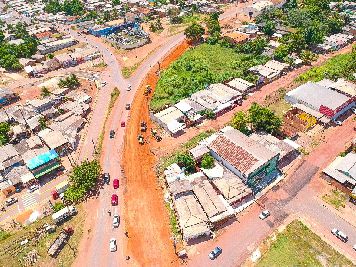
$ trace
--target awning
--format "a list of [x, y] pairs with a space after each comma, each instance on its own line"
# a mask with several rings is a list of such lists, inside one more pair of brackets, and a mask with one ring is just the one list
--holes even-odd
[[34, 175], [35, 178], [39, 178], [44, 175], [51, 172], [52, 171], [62, 166], [61, 165], [60, 163], [56, 163], [56, 164], [48, 166], [43, 169], [39, 172], [35, 174]]

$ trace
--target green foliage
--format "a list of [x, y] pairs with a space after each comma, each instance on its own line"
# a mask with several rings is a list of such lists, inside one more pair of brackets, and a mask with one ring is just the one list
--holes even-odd
[[46, 118], [42, 116], [42, 117], [39, 118], [38, 121], [40, 125], [40, 127], [42, 130], [46, 128], [47, 126], [47, 122]]
[[56, 212], [57, 212], [64, 208], [66, 206], [61, 202], [56, 202], [53, 206], [53, 211]]
[[194, 43], [202, 39], [202, 37], [205, 32], [204, 28], [200, 25], [196, 23], [193, 23], [185, 29], [184, 33], [187, 39], [192, 42]]
[[65, 200], [71, 202], [77, 202], [82, 200], [86, 197], [88, 192], [94, 189], [101, 171], [100, 163], [96, 160], [91, 161], [85, 161], [80, 164], [74, 167], [72, 172], [69, 178], [70, 182], [69, 188], [65, 191], [64, 196]]
[[289, 55], [290, 51], [288, 46], [284, 44], [281, 44], [280, 46], [275, 49], [274, 54], [274, 58], [279, 61], [284, 61], [287, 56]]
[[263, 27], [262, 28], [262, 32], [268, 36], [272, 36], [275, 32], [276, 28], [276, 23], [273, 21], [267, 21]]
[[49, 0], [46, 4], [45, 8], [43, 9], [48, 13], [56, 14], [59, 12], [63, 12], [67, 15], [70, 16], [77, 16], [83, 14], [84, 10], [84, 3], [79, 0], [65, 0], [62, 4], [60, 1], [56, 0]]
[[247, 135], [250, 132], [248, 127], [249, 121], [248, 113], [247, 115], [244, 111], [240, 111], [236, 112], [231, 120], [230, 125], [234, 128]]
[[317, 59], [318, 55], [315, 54], [308, 50], [303, 50], [303, 52], [302, 50], [300, 54], [300, 58], [304, 63], [305, 64], [311, 64], [311, 62]]
[[119, 0], [112, 0], [112, 5], [115, 6], [122, 4], [121, 3], [121, 1]]
[[153, 98], [150, 104], [150, 108], [154, 111], [158, 111], [168, 104], [173, 104], [184, 98], [191, 96], [191, 94], [203, 89], [210, 84], [222, 82], [237, 77], [245, 79], [255, 83], [256, 76], [246, 71], [251, 67], [259, 64], [263, 64], [268, 60], [265, 56], [239, 53], [234, 49], [223, 47], [218, 44], [214, 45], [206, 44], [202, 44], [184, 53], [179, 59], [172, 63], [168, 69], [163, 72], [155, 90]]
[[180, 154], [177, 159], [178, 165], [184, 168], [184, 170], [186, 174], [190, 174], [195, 172], [195, 162], [193, 158], [190, 154], [186, 153], [182, 154]]
[[0, 146], [2, 146], [8, 143], [9, 141], [9, 137], [10, 127], [9, 123], [5, 122], [1, 122], [0, 125]]
[[206, 154], [202, 157], [201, 166], [202, 168], [206, 169], [210, 169], [214, 167], [214, 159], [211, 155], [207, 154]]
[[219, 36], [221, 33], [221, 29], [218, 18], [219, 18], [218, 14], [214, 14], [216, 13], [212, 14], [206, 19], [206, 23], [209, 35], [215, 35], [216, 37], [217, 33]]
[[306, 72], [300, 75], [296, 80], [299, 82], [315, 81], [319, 81], [325, 78], [334, 80], [338, 78], [345, 78], [351, 80], [355, 80], [355, 78], [352, 74], [356, 72], [356, 49], [352, 49], [354, 50], [350, 53], [341, 55], [338, 55], [326, 61], [323, 65], [312, 68]]
[[152, 22], [151, 22], [150, 26], [150, 30], [151, 32], [155, 32], [163, 30], [163, 26], [160, 19], [158, 17], [158, 19]]
[[12, 235], [8, 232], [2, 229], [0, 229], [0, 241], [2, 241], [6, 239]]
[[257, 104], [258, 103], [253, 103], [249, 109], [249, 120], [254, 130], [259, 130], [272, 134], [274, 134], [278, 132], [282, 124], [282, 122], [280, 118], [275, 115], [272, 111], [265, 107], [263, 107]]
[[206, 109], [202, 111], [201, 110], [200, 115], [207, 117], [206, 118], [211, 120], [216, 118], [216, 114], [212, 111], [214, 110], [208, 109]]
[[243, 44], [238, 45], [236, 49], [237, 49], [238, 52], [242, 53], [258, 55], [261, 55], [268, 43], [266, 39], [262, 37], [258, 37], [258, 38], [251, 40]]
[[41, 95], [42, 97], [46, 97], [50, 95], [51, 93], [47, 87], [42, 87], [41, 90]]
[[64, 87], [72, 89], [78, 88], [80, 85], [80, 83], [76, 75], [74, 74], [70, 74], [69, 76], [64, 79], [60, 79], [60, 80], [58, 84], [59, 87], [64, 88]]

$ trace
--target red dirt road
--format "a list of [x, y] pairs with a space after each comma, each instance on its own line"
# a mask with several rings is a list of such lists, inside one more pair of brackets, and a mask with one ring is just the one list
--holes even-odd
[[[150, 138], [150, 131], [151, 125], [149, 117], [148, 107], [149, 99], [142, 95], [146, 84], [156, 85], [157, 77], [155, 74], [156, 69], [153, 69], [143, 83], [142, 83], [132, 106], [130, 118], [126, 132], [123, 157], [123, 163], [126, 181], [126, 187], [124, 195], [125, 203], [125, 210], [124, 217], [126, 228], [129, 234], [127, 245], [127, 252], [139, 266], [174, 266], [178, 265], [177, 258], [174, 252], [173, 243], [170, 237], [169, 220], [166, 208], [164, 207], [163, 196], [156, 177], [153, 167], [157, 160], [151, 152], [148, 144], [140, 145], [137, 140], [139, 132], [139, 125], [142, 120], [148, 123], [148, 131], [144, 134], [144, 138], [150, 142], [155, 142]], [[177, 58], [187, 49], [188, 45], [184, 43], [178, 47], [162, 62], [161, 67], [166, 68], [171, 62]]]

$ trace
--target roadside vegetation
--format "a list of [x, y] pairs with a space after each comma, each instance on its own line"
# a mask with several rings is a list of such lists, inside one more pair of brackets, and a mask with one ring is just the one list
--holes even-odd
[[10, 124], [7, 122], [1, 122], [0, 125], [0, 146], [6, 145], [9, 141]]
[[353, 266], [352, 262], [343, 255], [334, 250], [331, 246], [326, 243], [317, 235], [301, 222], [296, 220], [289, 224], [283, 232], [277, 234], [276, 241], [268, 240], [271, 242], [269, 250], [264, 254], [256, 265], [257, 267], [292, 266]]
[[60, 88], [64, 88], [65, 87], [70, 89], [74, 89], [79, 87], [80, 86], [80, 82], [76, 75], [74, 74], [70, 74], [70, 75], [63, 79], [60, 79], [58, 83], [58, 85]]
[[306, 72], [300, 75], [296, 80], [298, 82], [303, 82], [312, 81], [316, 82], [321, 80], [325, 78], [335, 80], [338, 78], [345, 78], [352, 81], [356, 80], [353, 74], [356, 72], [356, 45], [354, 45], [351, 53], [344, 54], [336, 56], [326, 61], [323, 65], [312, 68]]
[[323, 195], [322, 198], [325, 202], [333, 206], [335, 209], [340, 210], [341, 208], [345, 208], [346, 203], [348, 199], [349, 198], [347, 194], [343, 192], [338, 189], [332, 189], [330, 193]]

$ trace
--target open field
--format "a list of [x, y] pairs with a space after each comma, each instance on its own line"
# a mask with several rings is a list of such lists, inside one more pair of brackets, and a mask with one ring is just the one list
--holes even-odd
[[[16, 231], [10, 232], [10, 236], [9, 236], [0, 242], [0, 266], [5, 266], [9, 267], [22, 266], [24, 265], [23, 258], [31, 251], [36, 250], [38, 254], [38, 259], [35, 266], [71, 266], [71, 265], [75, 258], [77, 253], [77, 248], [83, 232], [83, 226], [85, 218], [85, 214], [82, 208], [79, 205], [78, 210], [78, 214], [68, 221], [56, 228], [55, 233], [47, 234], [37, 240], [31, 239], [36, 233], [36, 229], [41, 228], [45, 223], [54, 224], [50, 215], [28, 226]], [[49, 247], [64, 227], [72, 227], [75, 231], [55, 260], [46, 253]], [[30, 241], [25, 245], [20, 245], [20, 242], [26, 239]]]
[[272, 242], [271, 246], [256, 265], [261, 267], [264, 266], [268, 267], [279, 266], [352, 266], [352, 262], [336, 251], [329, 245], [324, 242], [319, 236], [315, 234], [302, 223], [296, 220], [289, 224], [283, 232], [277, 234], [276, 240]]
[[256, 56], [238, 53], [232, 48], [227, 48], [217, 45], [202, 44], [187, 51], [176, 61], [170, 65], [168, 69], [164, 71], [158, 83], [149, 108], [155, 111], [162, 109], [165, 105], [173, 104], [184, 98], [188, 97], [195, 92], [203, 89], [210, 84], [215, 83], [223, 82], [230, 79], [238, 77], [243, 78], [250, 81], [254, 81], [256, 77], [252, 74], [248, 74], [247, 71], [252, 66], [265, 63], [268, 58], [261, 56]]

